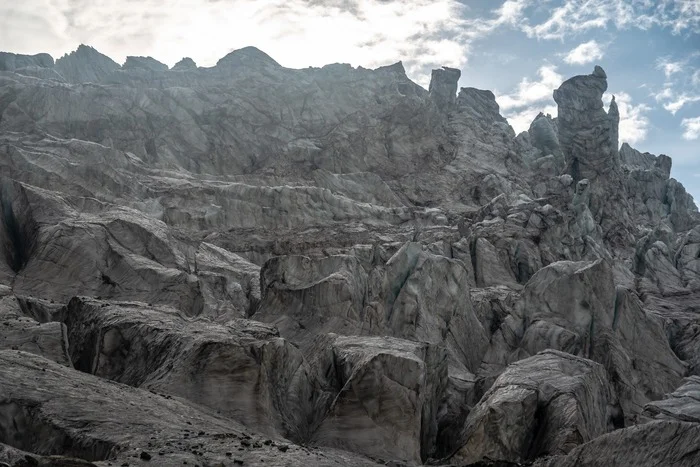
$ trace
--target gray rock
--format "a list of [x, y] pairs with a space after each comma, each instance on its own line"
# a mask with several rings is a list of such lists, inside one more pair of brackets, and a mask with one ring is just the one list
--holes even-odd
[[144, 70], [154, 72], [162, 72], [168, 70], [168, 66], [158, 61], [151, 57], [131, 56], [127, 56], [126, 60], [122, 67], [123, 70]]
[[528, 132], [532, 140], [532, 144], [541, 151], [544, 156], [550, 154], [558, 156], [563, 155], [559, 141], [557, 123], [548, 115], [546, 116], [540, 113], [531, 124]]
[[[171, 70], [151, 59], [130, 58], [124, 67], [83, 45], [51, 66], [45, 57], [2, 56], [0, 75], [0, 290], [9, 325], [0, 327], [0, 339], [66, 365], [41, 381], [60, 386], [53, 410], [40, 412], [33, 385], [24, 403], [32, 417], [46, 416], [52, 431], [72, 420], [78, 427], [55, 443], [25, 436], [20, 447], [12, 422], [1, 434], [41, 462], [54, 462], [44, 454], [78, 455], [101, 464], [130, 462], [145, 449], [155, 465], [228, 465], [239, 451], [245, 464], [372, 465], [359, 455], [335, 450], [340, 445], [398, 464], [438, 461], [464, 446], [463, 426], [484, 409], [477, 403], [506, 372], [542, 351], [555, 350], [602, 364], [613, 392], [610, 409], [594, 402], [575, 407], [567, 395], [551, 400], [538, 382], [534, 415], [564, 428], [555, 433], [540, 424], [525, 430], [521, 417], [491, 439], [535, 439], [527, 448], [506, 448], [526, 460], [548, 451], [567, 463], [575, 418], [603, 420], [617, 428], [650, 421], [652, 405], [666, 403], [685, 410], [673, 395], [687, 374], [697, 374], [699, 362], [697, 293], [700, 289], [700, 219], [691, 197], [670, 174], [671, 158], [641, 153], [624, 144], [618, 153], [619, 109], [614, 101], [606, 113], [601, 97], [608, 80], [602, 69], [567, 81], [555, 92], [560, 117], [538, 115], [528, 131], [515, 136], [490, 91], [457, 87], [459, 70], [436, 69], [429, 91], [410, 81], [401, 62], [371, 70], [340, 63], [297, 70], [284, 67], [253, 47], [233, 51], [212, 67], [199, 67], [186, 58]], [[136, 400], [118, 396], [129, 388], [92, 380], [68, 364], [178, 399], [187, 414], [221, 410], [222, 423], [268, 434], [271, 443], [257, 449], [258, 438], [208, 457], [203, 446], [227, 440], [205, 438], [187, 445], [187, 456], [164, 443], [181, 440], [175, 432], [134, 423], [135, 412], [117, 408]], [[105, 413], [75, 405], [73, 392], [100, 401], [95, 392], [118, 402], [107, 406], [114, 421], [108, 440], [126, 425], [135, 426], [130, 448], [121, 437], [110, 460], [96, 459], [94, 443], [82, 441], [104, 429]], [[35, 376], [12, 359], [3, 375], [19, 374], [20, 382], [0, 380], [0, 401], [12, 383], [13, 402]], [[306, 444], [323, 437], [319, 423], [332, 428], [330, 437], [308, 451], [278, 438], [284, 435]], [[528, 403], [504, 415], [531, 414], [532, 390], [508, 398]], [[63, 358], [62, 321], [72, 330], [67, 343], [79, 358]], [[586, 426], [578, 443], [603, 433]], [[179, 430], [183, 420], [164, 413], [163, 420]], [[607, 464], [622, 448], [603, 448]], [[660, 438], [676, 436], [661, 429]]]
[[616, 290], [609, 265], [603, 259], [592, 263], [558, 262], [544, 268], [535, 274], [524, 289], [514, 313], [506, 318], [491, 339], [491, 346], [485, 357], [482, 371], [488, 376], [509, 363], [549, 348], [563, 351], [593, 360], [604, 365], [619, 397], [623, 415], [629, 422], [636, 420], [646, 402], [656, 399], [677, 387], [685, 371], [684, 366], [672, 352], [661, 321], [643, 310], [641, 304], [634, 294], [625, 289]]
[[[462, 263], [420, 251], [416, 244], [409, 243], [400, 249], [387, 263], [385, 280], [387, 285], [386, 306], [386, 325], [390, 333], [397, 337], [431, 343], [445, 345], [452, 363], [470, 371], [475, 371], [486, 349], [488, 339], [484, 330], [475, 315], [469, 298], [467, 272]], [[433, 282], [437, 277], [441, 278], [440, 284]]]
[[390, 338], [345, 337], [337, 336], [332, 344], [335, 365], [341, 389], [313, 438], [315, 444], [332, 446], [357, 452], [376, 458], [393, 459], [419, 464], [433, 453], [437, 431], [437, 408], [447, 380], [447, 360], [444, 350], [432, 345]]
[[177, 62], [172, 68], [173, 71], [182, 71], [195, 70], [197, 67], [196, 63], [189, 57], [185, 57]]
[[54, 60], [49, 54], [43, 53], [32, 55], [17, 54], [5, 52], [0, 52], [0, 71], [15, 71], [24, 68], [29, 67], [52, 68], [54, 65]]
[[363, 305], [366, 287], [367, 275], [358, 260], [351, 256], [333, 256], [315, 260], [308, 257], [296, 256], [271, 258], [262, 268], [260, 278], [261, 302], [252, 319], [273, 324], [279, 329], [282, 336], [299, 344], [303, 348], [308, 346], [315, 335], [333, 332], [348, 335], [359, 334], [363, 326]]
[[500, 109], [492, 92], [488, 90], [484, 90], [468, 87], [462, 87], [456, 101], [458, 107], [460, 111], [469, 114], [486, 122], [491, 123], [495, 122], [506, 123], [506, 119], [500, 115]]
[[307, 439], [314, 424], [314, 416], [319, 417], [322, 410], [310, 371], [298, 349], [278, 337], [277, 329], [259, 323], [245, 320], [233, 320], [223, 325], [189, 320], [172, 309], [151, 307], [138, 303], [111, 303], [75, 297], [68, 305], [66, 320], [72, 358], [79, 370], [136, 387], [140, 387], [181, 397], [215, 410], [264, 434], [285, 436], [299, 441]]
[[245, 47], [241, 49], [234, 50], [218, 61], [216, 66], [223, 69], [238, 67], [279, 67], [279, 64], [268, 55], [255, 47]]
[[106, 381], [25, 352], [2, 350], [0, 354], [0, 392], [3, 401], [0, 413], [0, 442], [39, 455], [50, 455], [56, 452], [96, 462], [100, 465], [131, 463], [143, 452], [150, 453], [159, 466], [170, 467], [199, 463], [205, 464], [230, 463], [233, 456], [247, 465], [287, 465], [372, 466], [377, 464], [363, 457], [327, 448], [322, 451], [295, 446], [276, 438], [266, 445], [264, 436], [252, 435], [236, 422], [212, 414], [175, 398]]
[[68, 339], [65, 325], [58, 322], [40, 323], [24, 315], [16, 298], [10, 294], [0, 298], [0, 349], [14, 349], [39, 355], [67, 366], [72, 367], [71, 359], [68, 350]]
[[645, 406], [644, 414], [657, 419], [669, 419], [681, 421], [700, 423], [700, 376], [692, 376], [685, 379], [681, 386], [662, 400], [652, 401]]
[[432, 70], [431, 79], [429, 87], [430, 96], [437, 108], [443, 111], [448, 111], [454, 106], [457, 89], [457, 84], [461, 75], [461, 71], [457, 69], [447, 67], [443, 67], [439, 69]]
[[[606, 177], [617, 170], [617, 145], [616, 132], [612, 131], [615, 115], [610, 115], [603, 110], [602, 95], [607, 89], [607, 80], [605, 74], [598, 66], [592, 75], [577, 76], [566, 81], [554, 92], [554, 99], [558, 105], [558, 115], [557, 119], [559, 140], [572, 176], [576, 180], [587, 179], [594, 180], [601, 176]], [[590, 150], [591, 147], [600, 148], [594, 155]]]
[[195, 255], [197, 276], [204, 303], [202, 314], [218, 321], [249, 317], [256, 310], [261, 298], [260, 289], [260, 267], [235, 254], [224, 249], [202, 241]]
[[700, 463], [700, 453], [697, 440], [700, 435], [700, 425], [692, 423], [684, 423], [665, 421], [656, 421], [649, 423], [618, 430], [597, 438], [573, 450], [566, 456], [557, 456], [538, 461], [534, 465], [538, 467], [570, 467], [582, 465], [597, 467], [615, 465], [623, 467], [649, 467], [659, 465], [673, 465], [681, 467], [692, 467]]
[[511, 364], [486, 393], [468, 416], [464, 430], [466, 441], [450, 461], [469, 464], [483, 460], [493, 460], [518, 462], [546, 455], [566, 454], [578, 445], [591, 440], [605, 433], [611, 426], [612, 413], [616, 400], [612, 387], [608, 382], [606, 372], [602, 365], [567, 353], [548, 350], [527, 359]]
[[55, 66], [57, 72], [69, 83], [85, 83], [89, 82], [98, 83], [115, 71], [121, 67], [118, 64], [92, 47], [81, 44], [75, 51], [65, 55], [57, 60]]

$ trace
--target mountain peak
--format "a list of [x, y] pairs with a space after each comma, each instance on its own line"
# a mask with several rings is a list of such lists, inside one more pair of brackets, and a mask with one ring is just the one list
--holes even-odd
[[233, 50], [217, 62], [216, 67], [233, 67], [244, 66], [251, 67], [270, 66], [279, 67], [280, 65], [266, 53], [255, 47], [251, 46], [247, 46], [240, 49]]

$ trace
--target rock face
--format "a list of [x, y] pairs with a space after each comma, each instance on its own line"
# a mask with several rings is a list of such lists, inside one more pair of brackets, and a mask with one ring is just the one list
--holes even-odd
[[179, 70], [183, 71], [188, 70], [193, 70], [197, 68], [195, 61], [188, 57], [185, 57], [178, 62], [173, 66], [172, 70]]
[[430, 97], [439, 109], [445, 111], [449, 110], [455, 103], [455, 94], [457, 90], [457, 84], [461, 75], [461, 71], [457, 69], [446, 67], [439, 69], [433, 70], [429, 89]]
[[438, 405], [447, 377], [447, 361], [444, 350], [432, 345], [394, 339], [345, 337], [337, 336], [332, 345], [334, 362], [336, 366], [337, 377], [342, 387], [332, 404], [328, 413], [319, 426], [314, 437], [316, 443], [334, 446], [362, 453], [377, 458], [398, 460], [419, 463], [433, 454], [437, 432], [437, 413]]
[[40, 323], [24, 315], [17, 299], [13, 296], [0, 297], [0, 321], [3, 327], [0, 336], [0, 349], [13, 349], [35, 354], [68, 366], [72, 366], [70, 356], [68, 352], [68, 342], [66, 328], [62, 323], [56, 322]]
[[81, 373], [38, 356], [19, 351], [1, 350], [0, 355], [0, 391], [3, 396], [0, 414], [0, 436], [3, 442], [19, 449], [46, 456], [58, 453], [91, 461], [109, 460], [120, 464], [148, 458], [165, 467], [187, 464], [241, 463], [251, 465], [307, 465], [311, 463], [330, 465], [378, 465], [358, 456], [329, 449], [322, 451], [292, 446], [278, 440], [273, 441], [251, 434], [235, 422], [193, 407], [173, 397], [133, 388]]
[[70, 53], [65, 55], [56, 61], [55, 69], [68, 82], [77, 84], [82, 83], [94, 82], [95, 83], [99, 82], [113, 72], [120, 68], [118, 64], [92, 47], [81, 44], [76, 51]]
[[0, 52], [0, 71], [13, 71], [24, 68], [29, 67], [52, 68], [54, 65], [54, 59], [48, 54], [44, 53], [33, 55], [26, 55], [4, 52]]
[[[559, 140], [566, 157], [570, 172], [575, 181], [583, 179], [594, 180], [600, 176], [607, 176], [618, 169], [619, 161], [617, 155], [618, 147], [617, 128], [619, 117], [616, 104], [612, 103], [608, 113], [603, 108], [602, 95], [607, 89], [607, 77], [603, 69], [597, 66], [591, 75], [574, 77], [566, 81], [554, 93], [554, 99], [558, 105], [558, 128]], [[595, 147], [597, 151], [590, 151]]]
[[674, 465], [688, 467], [696, 465], [700, 460], [697, 441], [700, 428], [697, 424], [662, 421], [648, 423], [619, 430], [600, 437], [579, 447], [563, 457], [558, 456], [534, 463], [537, 467], [571, 466], [586, 465], [599, 467], [615, 465], [650, 467], [656, 465]]
[[168, 66], [158, 61], [151, 57], [144, 57], [128, 56], [125, 62], [122, 66], [123, 69], [130, 70], [137, 70], [139, 69], [148, 71], [159, 72], [166, 71], [168, 70]]
[[20, 465], [409, 465], [450, 463], [480, 465], [695, 465], [697, 461], [700, 259], [700, 218], [691, 197], [671, 175], [671, 158], [642, 153], [619, 141], [619, 112], [613, 99], [607, 112], [601, 99], [608, 83], [603, 69], [569, 79], [555, 93], [559, 116], [538, 115], [527, 132], [515, 135], [490, 91], [458, 86], [459, 69], [435, 69], [428, 91], [409, 80], [401, 62], [371, 70], [338, 63], [319, 68], [287, 69], [254, 46], [232, 51], [212, 67], [199, 67], [186, 57], [171, 69], [151, 57], [130, 56], [122, 66], [84, 44], [54, 63], [49, 55], [0, 54], [0, 463]]
[[691, 376], [683, 381], [683, 384], [672, 393], [662, 400], [650, 402], [645, 408], [645, 414], [661, 419], [675, 419], [681, 421], [700, 423], [700, 406], [698, 403], [700, 400], [700, 377], [696, 376]]
[[136, 303], [109, 303], [75, 297], [68, 305], [66, 312], [71, 355], [77, 369], [104, 378], [134, 386], [176, 395], [211, 408], [261, 432], [271, 435], [279, 434], [298, 440], [308, 438], [314, 415], [322, 410], [318, 405], [318, 396], [310, 370], [299, 351], [279, 337], [276, 329], [248, 320], [235, 320], [222, 325], [204, 322], [189, 322], [172, 309], [151, 307]]

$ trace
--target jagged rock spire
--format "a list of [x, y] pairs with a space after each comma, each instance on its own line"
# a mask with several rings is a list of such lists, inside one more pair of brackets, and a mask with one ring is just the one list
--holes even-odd
[[444, 67], [432, 70], [431, 81], [429, 87], [429, 92], [432, 99], [440, 110], [445, 111], [452, 107], [455, 103], [458, 84], [459, 79], [461, 75], [461, 71], [455, 68]]
[[611, 104], [610, 114], [605, 112], [601, 95], [607, 90], [607, 77], [602, 67], [596, 66], [592, 74], [576, 76], [564, 82], [553, 94], [554, 99], [558, 105], [559, 140], [566, 159], [570, 174], [577, 180], [585, 179], [594, 180], [600, 176], [608, 176], [619, 169], [619, 161], [617, 157], [619, 115], [616, 104]]

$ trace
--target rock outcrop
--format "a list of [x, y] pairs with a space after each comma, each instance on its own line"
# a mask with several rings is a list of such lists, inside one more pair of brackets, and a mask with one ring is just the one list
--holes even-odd
[[437, 431], [438, 406], [447, 378], [447, 360], [444, 350], [434, 345], [388, 338], [361, 338], [336, 336], [331, 344], [337, 380], [341, 388], [313, 438], [314, 442], [321, 445], [330, 445], [382, 459], [391, 459], [415, 463], [425, 460], [434, 453]]
[[578, 445], [589, 441], [607, 432], [612, 427], [613, 409], [616, 403], [613, 387], [609, 384], [604, 367], [586, 359], [562, 352], [547, 350], [532, 357], [513, 363], [499, 377], [469, 415], [464, 430], [466, 443], [453, 457], [450, 461], [468, 464], [484, 460], [519, 462], [546, 455], [566, 454]]
[[92, 47], [82, 44], [74, 51], [56, 60], [55, 69], [67, 82], [76, 84], [93, 82], [98, 83], [120, 68], [118, 64]]
[[439, 68], [432, 71], [431, 79], [429, 89], [430, 97], [438, 108], [442, 111], [448, 111], [455, 103], [455, 96], [457, 89], [459, 79], [461, 75], [461, 71], [457, 69], [446, 67]]
[[584, 179], [595, 180], [599, 177], [608, 177], [619, 169], [617, 126], [619, 122], [619, 115], [613, 99], [608, 113], [603, 108], [602, 95], [607, 89], [607, 74], [597, 65], [591, 75], [574, 77], [564, 82], [554, 93], [554, 99], [558, 105], [557, 123], [559, 140], [567, 161], [568, 169], [575, 181]]
[[71, 355], [77, 369], [101, 377], [133, 386], [176, 395], [216, 411], [268, 435], [281, 435], [300, 441], [307, 439], [314, 424], [313, 418], [322, 412], [313, 378], [298, 349], [279, 337], [276, 329], [259, 323], [245, 320], [233, 320], [223, 325], [188, 320], [171, 309], [136, 303], [110, 303], [75, 297], [67, 306], [66, 319]]
[[40, 456], [49, 456], [57, 453], [94, 462], [110, 459], [110, 463], [151, 462], [166, 467], [194, 464], [292, 465], [367, 466], [378, 465], [366, 458], [330, 449], [320, 450], [293, 446], [282, 440], [266, 438], [254, 434], [232, 421], [194, 407], [171, 396], [133, 388], [81, 373], [38, 356], [19, 351], [0, 350], [0, 392], [2, 399], [0, 414], [0, 441]]
[[700, 462], [697, 440], [700, 433], [700, 426], [696, 424], [664, 421], [657, 421], [615, 431], [595, 439], [573, 450], [566, 456], [556, 456], [533, 464], [538, 467], [570, 467], [582, 465], [600, 467], [612, 465], [648, 467], [659, 465], [673, 465], [685, 467], [691, 467]]
[[51, 68], [54, 66], [54, 60], [49, 54], [43, 53], [32, 55], [27, 55], [4, 52], [0, 52], [0, 71], [15, 71], [19, 69], [30, 67]]

